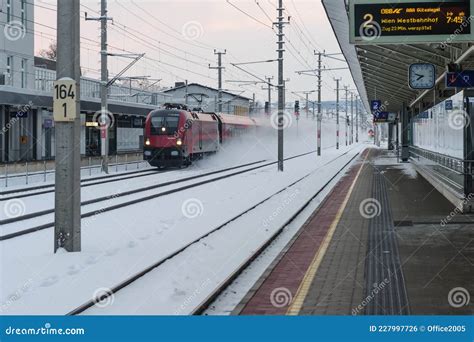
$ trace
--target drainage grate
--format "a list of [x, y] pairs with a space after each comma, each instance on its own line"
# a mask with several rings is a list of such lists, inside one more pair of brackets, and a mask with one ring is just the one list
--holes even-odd
[[365, 298], [367, 303], [365, 310], [365, 315], [405, 315], [409, 314], [409, 306], [405, 283], [400, 261], [393, 220], [384, 177], [379, 172], [375, 170], [372, 194], [375, 199], [380, 202], [380, 214], [369, 221], [369, 237], [366, 262], [366, 273]]

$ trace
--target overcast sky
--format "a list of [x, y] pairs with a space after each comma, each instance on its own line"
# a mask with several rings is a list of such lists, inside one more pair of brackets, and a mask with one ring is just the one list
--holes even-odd
[[[276, 20], [276, 0], [196, 0], [192, 1], [174, 0], [147, 0], [108, 0], [109, 15], [115, 22], [109, 22], [109, 51], [115, 53], [146, 53], [146, 57], [127, 72], [127, 76], [150, 76], [161, 81], [161, 86], [172, 86], [177, 81], [186, 80], [217, 87], [217, 70], [209, 70], [209, 62], [215, 67], [217, 60], [213, 49], [227, 50], [224, 60], [224, 88], [237, 91], [245, 91], [243, 95], [250, 97], [255, 93], [258, 100], [264, 101], [267, 95], [261, 84], [241, 86], [228, 80], [257, 80], [229, 64], [272, 59], [277, 57], [275, 32], [271, 28], [271, 19]], [[290, 92], [314, 90], [316, 86], [316, 77], [300, 76], [294, 71], [315, 68], [317, 60], [313, 53], [314, 49], [325, 50], [331, 53], [340, 52], [338, 45], [320, 0], [284, 0], [287, 15], [291, 16], [290, 25], [285, 26], [285, 33], [291, 44], [286, 44], [285, 61], [285, 78], [289, 78], [287, 101], [297, 98]], [[81, 65], [86, 76], [99, 78], [99, 45], [100, 39], [99, 22], [82, 20], [81, 25]], [[35, 0], [35, 51], [47, 48], [56, 35], [56, 0]], [[324, 72], [323, 85], [323, 100], [335, 100], [335, 86], [334, 77], [343, 77], [342, 83], [354, 88], [349, 71]], [[258, 77], [277, 75], [277, 62], [241, 66]], [[101, 1], [81, 0], [81, 11], [97, 17]], [[109, 57], [109, 70], [112, 75], [120, 71], [129, 61], [122, 57]], [[341, 62], [325, 59], [323, 64], [330, 68], [345, 66]], [[275, 91], [272, 99], [276, 99]]]

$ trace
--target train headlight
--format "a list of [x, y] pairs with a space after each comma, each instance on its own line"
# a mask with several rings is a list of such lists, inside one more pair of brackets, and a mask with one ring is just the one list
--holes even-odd
[[179, 146], [183, 145], [182, 144], [182, 140], [181, 139], [177, 139], [176, 144]]
[[145, 142], [145, 145], [149, 146], [151, 144], [149, 138], [147, 138]]

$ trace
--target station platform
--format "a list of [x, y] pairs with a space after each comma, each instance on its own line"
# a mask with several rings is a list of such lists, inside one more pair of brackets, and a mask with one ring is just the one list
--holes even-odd
[[474, 314], [474, 215], [461, 215], [453, 205], [407, 163], [398, 163], [397, 158], [393, 152], [375, 148], [368, 148], [340, 181], [261, 277], [232, 313], [236, 315], [461, 315]]

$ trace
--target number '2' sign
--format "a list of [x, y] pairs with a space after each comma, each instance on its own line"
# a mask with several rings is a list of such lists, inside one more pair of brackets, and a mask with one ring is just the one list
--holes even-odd
[[74, 79], [68, 78], [62, 78], [54, 82], [53, 91], [53, 109], [54, 119], [56, 122], [61, 121], [70, 122], [75, 120], [76, 116], [76, 109], [77, 105], [76, 100], [76, 83]]

